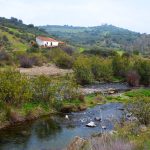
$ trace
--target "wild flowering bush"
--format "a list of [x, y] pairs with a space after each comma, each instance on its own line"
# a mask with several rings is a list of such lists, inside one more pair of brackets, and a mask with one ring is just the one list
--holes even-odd
[[23, 103], [31, 100], [32, 96], [32, 91], [30, 89], [30, 83], [28, 77], [25, 76], [20, 74], [19, 72], [10, 71], [6, 71], [4, 72], [0, 72], [0, 101], [4, 103], [14, 104], [15, 105], [19, 105]]

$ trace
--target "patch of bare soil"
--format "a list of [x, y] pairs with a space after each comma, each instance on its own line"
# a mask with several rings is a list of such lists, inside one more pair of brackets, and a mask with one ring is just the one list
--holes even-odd
[[62, 76], [66, 74], [74, 72], [70, 69], [61, 69], [57, 67], [53, 64], [50, 65], [45, 65], [40, 67], [36, 67], [36, 66], [32, 68], [18, 68], [18, 69], [20, 72], [21, 73], [28, 75], [34, 76], [37, 75], [45, 75], [56, 76], [54, 75], [58, 76]]

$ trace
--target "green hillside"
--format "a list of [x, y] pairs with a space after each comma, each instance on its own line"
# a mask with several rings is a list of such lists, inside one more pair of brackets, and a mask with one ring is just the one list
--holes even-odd
[[137, 33], [138, 32], [133, 32], [129, 30], [117, 27], [110, 25], [105, 25], [93, 27], [80, 27], [66, 26], [68, 25], [62, 26], [48, 25], [46, 26], [41, 26], [40, 28], [45, 30], [46, 31], [50, 34], [56, 37], [73, 45], [83, 47], [87, 49], [90, 49], [94, 47], [102, 49], [102, 48], [123, 50], [130, 51], [138, 51], [142, 53], [146, 54], [150, 53], [150, 35]]
[[31, 41], [34, 41], [36, 36], [39, 35], [48, 35], [45, 31], [41, 30], [37, 27], [33, 27], [35, 26], [31, 24], [29, 25], [24, 25], [22, 21], [15, 18], [8, 19], [4, 18], [0, 18], [0, 48], [1, 50], [18, 51], [24, 51], [28, 49], [30, 47]]

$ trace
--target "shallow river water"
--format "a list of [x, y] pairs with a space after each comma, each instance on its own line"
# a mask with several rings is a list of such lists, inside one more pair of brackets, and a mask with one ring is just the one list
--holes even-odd
[[[123, 112], [121, 109], [123, 105], [119, 103], [107, 103], [109, 104], [99, 105], [93, 108], [88, 109], [82, 112], [66, 114], [70, 117], [68, 118], [70, 119], [65, 119], [65, 114], [61, 115], [58, 115], [48, 116], [35, 121], [29, 122], [11, 127], [8, 128], [4, 130], [4, 129], [0, 131], [0, 150], [60, 150], [66, 147], [71, 140], [76, 136], [84, 137], [85, 138], [97, 133], [110, 131], [113, 130], [114, 124], [119, 121], [122, 116]], [[90, 122], [90, 121], [94, 121], [97, 127], [93, 128], [86, 127], [86, 124]], [[97, 121], [94, 120], [95, 117], [99, 117], [103, 120], [101, 122]], [[102, 126], [106, 126], [106, 130], [102, 129]]]

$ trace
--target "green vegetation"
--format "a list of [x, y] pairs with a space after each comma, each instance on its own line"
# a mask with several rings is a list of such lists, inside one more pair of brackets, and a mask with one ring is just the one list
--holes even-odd
[[125, 93], [125, 95], [126, 95], [132, 98], [133, 97], [141, 97], [145, 96], [146, 97], [150, 97], [150, 90], [148, 89], [144, 89], [140, 88], [142, 89], [134, 90], [130, 91]]
[[42, 26], [39, 28], [46, 30], [49, 34], [54, 35], [54, 36], [75, 46], [84, 47], [85, 50], [92, 50], [96, 48], [94, 47], [98, 47], [100, 51], [105, 49], [109, 49], [114, 51], [117, 50], [121, 50], [119, 49], [126, 51], [136, 54], [142, 53], [146, 55], [150, 53], [150, 45], [149, 47], [150, 36], [146, 34], [142, 34], [134, 32], [124, 29], [116, 27], [112, 25], [109, 25], [105, 24], [105, 25], [93, 27], [76, 27], [70, 26], [64, 25], [66, 26], [56, 26], [52, 25]]
[[[62, 78], [53, 78], [46, 76], [42, 76], [31, 78], [27, 76], [23, 75], [18, 72], [10, 71], [1, 71], [0, 74], [0, 111], [3, 113], [0, 119], [3, 123], [5, 117], [5, 121], [9, 120], [13, 117], [11, 115], [16, 114], [17, 117], [19, 112], [19, 116], [22, 115], [22, 117], [26, 117], [27, 114], [28, 116], [28, 110], [32, 111], [30, 113], [36, 109], [41, 109], [45, 111], [50, 112], [53, 110], [59, 111], [62, 106], [64, 100], [66, 101], [70, 101], [73, 99], [77, 99], [78, 97], [78, 85], [71, 79], [72, 78], [67, 76]], [[15, 115], [13, 116], [15, 119]]]

